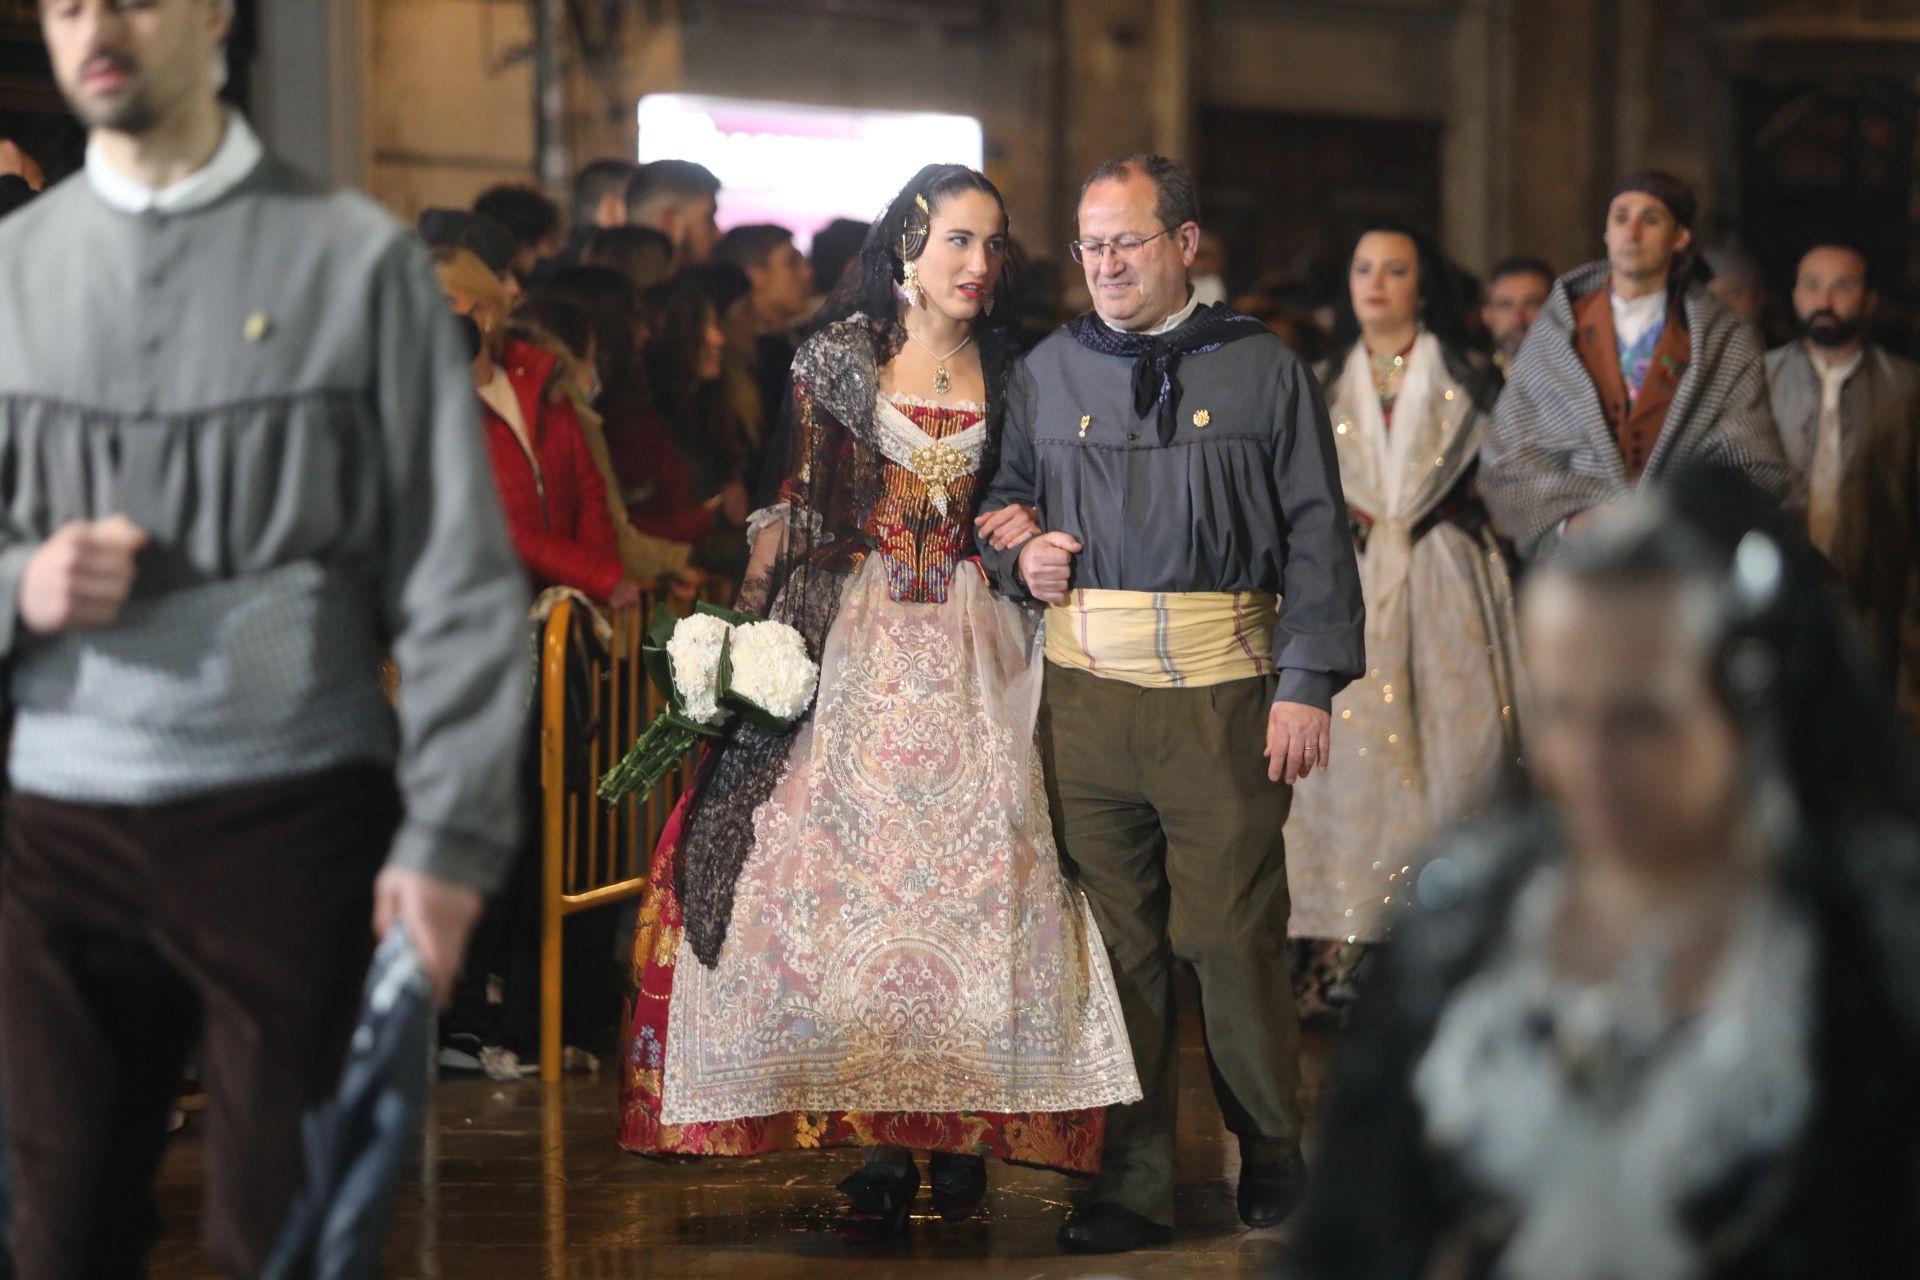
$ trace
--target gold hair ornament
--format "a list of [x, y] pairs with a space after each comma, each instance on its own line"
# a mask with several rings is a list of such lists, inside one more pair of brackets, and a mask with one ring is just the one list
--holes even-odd
[[930, 233], [931, 208], [923, 194], [915, 194], [913, 207], [907, 209], [898, 251], [902, 262], [902, 290], [911, 305], [918, 305], [923, 294], [915, 260], [925, 249]]

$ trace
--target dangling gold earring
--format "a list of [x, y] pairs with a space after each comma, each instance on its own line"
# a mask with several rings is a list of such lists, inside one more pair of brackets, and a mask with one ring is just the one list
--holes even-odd
[[983, 314], [989, 316], [992, 314], [997, 296], [997, 290], [988, 293], [983, 306]]
[[910, 306], [919, 306], [923, 293], [917, 270], [917, 264], [913, 261], [906, 261], [903, 267], [902, 289]]

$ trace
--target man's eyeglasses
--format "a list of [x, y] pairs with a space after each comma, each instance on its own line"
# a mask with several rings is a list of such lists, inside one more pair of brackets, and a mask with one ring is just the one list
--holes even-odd
[[1096, 262], [1103, 261], [1110, 250], [1123, 260], [1131, 260], [1139, 254], [1146, 244], [1172, 233], [1172, 227], [1150, 236], [1123, 235], [1110, 241], [1079, 239], [1070, 241], [1070, 253], [1076, 263], [1084, 263], [1090, 259]]

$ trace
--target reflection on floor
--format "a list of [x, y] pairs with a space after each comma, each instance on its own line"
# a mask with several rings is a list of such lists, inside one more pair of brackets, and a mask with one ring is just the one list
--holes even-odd
[[[389, 1276], [457, 1280], [649, 1280], [654, 1277], [832, 1277], [841, 1280], [902, 1276], [1107, 1277], [1270, 1276], [1284, 1255], [1285, 1231], [1251, 1232], [1238, 1221], [1232, 1204], [1239, 1157], [1211, 1098], [1197, 1022], [1188, 1016], [1183, 1029], [1179, 1233], [1174, 1246], [1107, 1259], [1072, 1258], [1057, 1251], [1053, 1233], [1085, 1183], [1064, 1176], [992, 1164], [992, 1191], [980, 1220], [947, 1225], [924, 1210], [900, 1242], [882, 1249], [851, 1251], [830, 1230], [836, 1182], [859, 1163], [858, 1152], [794, 1153], [751, 1159], [669, 1164], [628, 1156], [613, 1146], [611, 1077], [574, 1077], [550, 1089], [533, 1082], [503, 1086], [471, 1077], [448, 1077], [437, 1090], [422, 1173], [405, 1188], [388, 1249]], [[207, 1275], [195, 1244], [202, 1149], [191, 1125], [169, 1152], [158, 1194], [168, 1233], [155, 1255], [153, 1273], [160, 1280]], [[1310, 1040], [1307, 1103], [1311, 1112], [1325, 1046]]]

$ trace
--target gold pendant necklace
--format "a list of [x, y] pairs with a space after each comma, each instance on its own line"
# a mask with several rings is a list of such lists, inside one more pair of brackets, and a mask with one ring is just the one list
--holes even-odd
[[1385, 403], [1392, 403], [1398, 390], [1392, 385], [1394, 377], [1404, 374], [1405, 357], [1399, 354], [1384, 356], [1369, 353], [1371, 370], [1380, 399]]
[[972, 341], [971, 332], [954, 348], [944, 356], [939, 355], [918, 338], [912, 331], [903, 324], [903, 328], [910, 339], [937, 362], [933, 382], [935, 394], [943, 396], [950, 390], [951, 378], [945, 361], [956, 355]]

